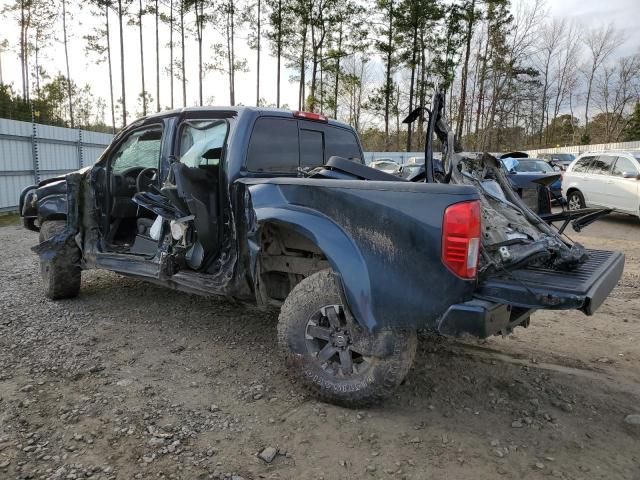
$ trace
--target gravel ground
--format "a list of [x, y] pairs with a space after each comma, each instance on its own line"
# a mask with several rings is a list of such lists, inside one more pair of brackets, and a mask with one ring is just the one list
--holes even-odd
[[640, 427], [627, 415], [640, 414], [640, 222], [618, 217], [578, 236], [590, 247], [622, 249], [627, 253], [627, 269], [621, 283], [594, 318], [576, 312], [536, 313], [531, 327], [507, 338], [460, 342], [430, 336], [421, 338], [416, 364], [395, 397], [375, 408], [358, 412], [320, 403], [306, 394], [286, 372], [275, 344], [277, 316], [240, 305], [182, 294], [104, 271], [83, 272], [82, 291], [76, 300], [52, 302], [42, 296], [37, 259], [28, 249], [37, 242], [37, 235], [16, 226], [0, 226], [0, 411], [0, 478], [103, 479], [160, 478], [183, 479], [482, 479], [558, 478], [563, 479], [640, 479]]

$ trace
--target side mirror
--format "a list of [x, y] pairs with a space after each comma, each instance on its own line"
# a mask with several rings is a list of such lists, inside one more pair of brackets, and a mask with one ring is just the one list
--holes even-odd
[[556, 172], [558, 172], [562, 171], [560, 167], [556, 165], [557, 166], [553, 166], [553, 170]]
[[218, 159], [220, 159], [222, 154], [222, 148], [220, 147], [216, 147], [208, 150], [202, 154], [202, 158], [209, 160]]
[[622, 177], [627, 179], [631, 178], [636, 179], [640, 179], [640, 175], [634, 172], [628, 172], [626, 171], [622, 173]]

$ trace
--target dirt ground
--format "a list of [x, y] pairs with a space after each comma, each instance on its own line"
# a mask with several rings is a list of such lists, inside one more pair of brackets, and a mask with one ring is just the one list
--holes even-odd
[[[42, 295], [37, 258], [28, 249], [37, 242], [37, 235], [14, 225], [0, 228], [0, 478], [105, 479], [156, 478], [187, 479], [524, 479], [640, 479], [640, 426], [624, 422], [628, 414], [640, 414], [640, 221], [617, 215], [572, 236], [591, 248], [621, 249], [628, 255], [624, 279], [593, 318], [578, 312], [537, 312], [529, 329], [518, 329], [513, 336], [482, 341], [458, 341], [430, 336], [422, 336], [415, 366], [395, 397], [374, 408], [357, 412], [321, 403], [308, 396], [288, 374], [275, 345], [277, 316], [225, 301], [209, 300], [176, 292], [102, 271], [83, 272], [81, 295], [75, 300], [51, 302]], [[270, 464], [257, 456], [268, 446], [279, 451]]]

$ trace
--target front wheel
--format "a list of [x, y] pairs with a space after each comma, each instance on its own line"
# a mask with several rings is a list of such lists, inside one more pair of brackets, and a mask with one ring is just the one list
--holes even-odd
[[[53, 300], [76, 297], [79, 293], [81, 281], [80, 254], [80, 250], [75, 246], [69, 246], [67, 245], [51, 257], [46, 259], [40, 258], [41, 275], [46, 296]], [[64, 230], [67, 221], [62, 220], [44, 221], [40, 229], [39, 239], [41, 243], [51, 238]]]
[[303, 383], [319, 397], [326, 401], [350, 407], [363, 406], [378, 402], [391, 395], [404, 379], [412, 365], [417, 347], [417, 332], [411, 329], [382, 330], [375, 334], [371, 334], [349, 320], [339, 292], [339, 287], [330, 270], [323, 270], [304, 279], [290, 292], [281, 309], [278, 326], [279, 343], [285, 353], [287, 364], [294, 368]]
[[575, 190], [568, 194], [567, 202], [569, 210], [577, 210], [581, 209], [586, 208], [586, 205], [584, 197], [579, 191]]

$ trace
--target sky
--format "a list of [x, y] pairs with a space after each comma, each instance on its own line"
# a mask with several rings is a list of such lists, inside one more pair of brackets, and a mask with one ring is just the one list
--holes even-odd
[[[637, 22], [640, 17], [640, 0], [548, 0], [546, 7], [552, 16], [572, 18], [584, 25], [600, 25], [612, 22], [618, 28], [624, 32], [625, 42], [618, 51], [618, 55], [629, 55], [640, 51], [640, 29]], [[93, 16], [87, 8], [79, 10], [77, 2], [69, 1], [74, 18], [69, 22], [72, 38], [70, 42], [70, 63], [71, 77], [80, 85], [89, 84], [94, 94], [109, 100], [107, 64], [95, 65], [95, 58], [85, 52], [83, 36], [102, 23], [102, 17]], [[125, 62], [127, 101], [127, 109], [132, 117], [138, 109], [135, 98], [141, 90], [138, 27], [125, 27]], [[16, 22], [5, 15], [0, 20], [0, 43], [7, 37], [14, 49], [0, 53], [4, 80], [19, 90], [21, 82], [17, 43], [19, 28]], [[236, 73], [236, 103], [255, 105], [255, 67], [256, 53], [247, 46], [245, 29], [236, 37], [237, 55], [249, 61], [249, 71]], [[151, 15], [143, 19], [144, 30], [146, 83], [147, 91], [155, 98], [155, 41], [154, 20]], [[205, 77], [203, 89], [205, 104], [224, 105], [229, 104], [228, 84], [225, 75], [210, 71]], [[268, 46], [265, 38], [261, 66], [261, 96], [269, 103], [276, 103], [276, 60], [268, 55]], [[198, 100], [197, 79], [197, 43], [191, 35], [187, 42], [187, 105], [196, 105]], [[45, 51], [43, 63], [50, 74], [65, 71], [63, 44], [59, 41]], [[297, 106], [297, 84], [287, 81], [293, 72], [284, 69], [282, 76], [281, 102], [293, 108]], [[120, 76], [116, 16], [112, 15], [111, 19], [115, 98], [120, 96], [119, 80]], [[168, 26], [161, 25], [161, 49], [160, 54], [161, 68], [167, 67], [170, 49], [162, 44], [168, 42]], [[219, 34], [209, 27], [204, 31], [205, 45], [205, 62], [213, 52], [209, 45], [220, 40]], [[169, 79], [167, 73], [161, 72], [161, 104], [163, 108], [169, 106]], [[181, 84], [175, 79], [175, 107], [181, 106]], [[13, 0], [0, 0], [0, 12], [5, 5], [11, 4]], [[377, 62], [374, 68], [383, 68]], [[180, 55], [177, 48], [174, 55]]]
[[[72, 79], [80, 85], [89, 84], [95, 94], [108, 100], [109, 95], [107, 63], [96, 65], [94, 55], [85, 53], [83, 36], [102, 24], [103, 16], [93, 16], [88, 8], [81, 10], [70, 0], [73, 17], [69, 27], [72, 37], [69, 43], [70, 69]], [[131, 115], [138, 109], [134, 97], [142, 91], [140, 71], [139, 36], [137, 27], [125, 26], [124, 32], [127, 109]], [[254, 105], [256, 100], [255, 73], [256, 52], [247, 46], [246, 31], [241, 31], [236, 37], [236, 56], [249, 60], [249, 72], [236, 72], [236, 103]], [[6, 38], [12, 43], [13, 51], [2, 51], [2, 62], [3, 78], [6, 83], [13, 83], [18, 91], [21, 85], [18, 40], [20, 35], [18, 23], [4, 14], [0, 21], [0, 42]], [[146, 90], [153, 96], [155, 105], [156, 90], [155, 79], [156, 58], [155, 53], [155, 21], [153, 15], [143, 17], [143, 39], [145, 56], [145, 78]], [[197, 43], [194, 35], [188, 35], [186, 41], [187, 105], [198, 104], [198, 68]], [[229, 105], [229, 89], [226, 76], [216, 72], [208, 72], [203, 83], [203, 96], [206, 104]], [[261, 62], [261, 96], [269, 103], [276, 103], [276, 61], [267, 54], [267, 40], [263, 39]], [[168, 67], [169, 55], [169, 27], [160, 23], [161, 107], [168, 107], [170, 103], [170, 79], [164, 68]], [[58, 41], [43, 54], [49, 57], [42, 62], [50, 75], [65, 71], [62, 31]], [[117, 28], [117, 17], [114, 13], [110, 18], [114, 85], [116, 101], [120, 96], [119, 38]], [[281, 103], [297, 107], [297, 85], [287, 81], [292, 72], [282, 71]], [[222, 41], [222, 37], [209, 26], [204, 33], [204, 62], [211, 62], [206, 53], [213, 56], [212, 43]], [[176, 79], [174, 85], [175, 107], [182, 106], [181, 82]], [[12, 0], [0, 0], [0, 12], [5, 5], [12, 4]], [[174, 48], [174, 56], [177, 60], [181, 54], [179, 48]], [[194, 18], [187, 18], [187, 22], [193, 23]], [[174, 42], [178, 40], [174, 33]]]
[[617, 52], [621, 57], [640, 52], [640, 28], [638, 28], [638, 20], [640, 16], [640, 0], [548, 0], [547, 7], [551, 15], [573, 19], [584, 25], [601, 25], [611, 23], [618, 29], [622, 31], [625, 41]]

